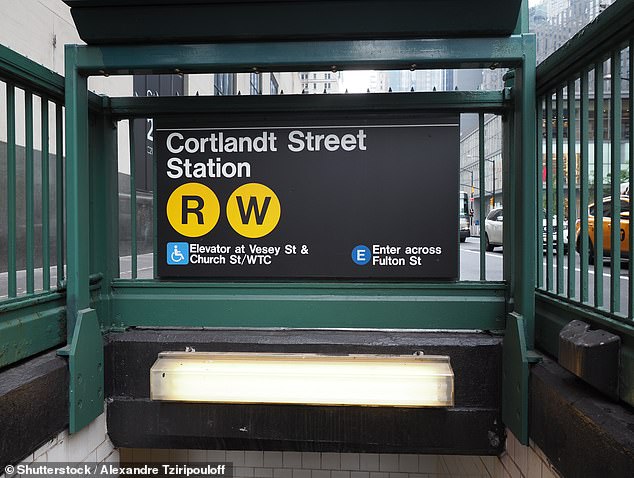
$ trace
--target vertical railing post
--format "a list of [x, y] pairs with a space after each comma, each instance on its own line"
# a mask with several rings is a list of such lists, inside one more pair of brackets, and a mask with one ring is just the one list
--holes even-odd
[[[546, 233], [546, 239], [544, 244], [546, 255], [546, 289], [550, 291], [554, 290], [553, 263], [553, 185], [552, 177], [553, 167], [553, 127], [552, 92], [548, 92], [546, 96], [546, 169], [545, 173], [546, 179], [546, 213], [543, 221], [537, 224], [538, 231]], [[539, 251], [537, 257], [541, 257]], [[544, 230], [544, 223], [546, 226]]]
[[[511, 244], [515, 244], [517, 240], [516, 234], [515, 219], [513, 212], [516, 207], [516, 202], [515, 194], [517, 179], [515, 171], [518, 166], [514, 152], [517, 139], [515, 135], [515, 116], [512, 111], [507, 111], [502, 117], [502, 149], [503, 171], [503, 192], [502, 190], [504, 209], [512, 213], [505, 215], [503, 223], [503, 237], [505, 242]], [[503, 251], [503, 279], [509, 286], [508, 294], [511, 298], [514, 294], [514, 290], [510, 287], [515, 271], [513, 270], [512, 249], [507, 247]], [[513, 90], [515, 82], [515, 71], [513, 69], [505, 75], [504, 89], [505, 94]]]
[[67, 254], [67, 330], [69, 343], [72, 339], [77, 315], [80, 310], [88, 308], [90, 303], [89, 290], [89, 207], [87, 199], [89, 194], [88, 157], [88, 113], [87, 78], [78, 73], [76, 66], [76, 47], [67, 45], [66, 52], [66, 167]]
[[34, 292], [34, 228], [34, 156], [33, 133], [34, 128], [33, 113], [33, 93], [29, 90], [25, 90], [25, 176], [25, 208], [26, 234], [25, 238], [26, 256], [26, 292], [29, 294]]
[[55, 165], [56, 171], [56, 237], [57, 286], [61, 287], [62, 282], [65, 278], [65, 270], [64, 266], [65, 258], [65, 209], [64, 166], [64, 142], [63, 119], [63, 109], [61, 103], [56, 103], [56, 116], [55, 120], [56, 140], [56, 161]]
[[[513, 273], [510, 277], [509, 288], [513, 294], [514, 301], [509, 304], [510, 311], [507, 315], [503, 351], [502, 418], [522, 444], [528, 444], [529, 386], [529, 372], [530, 350], [534, 348], [535, 338], [535, 295], [536, 249], [533, 241], [536, 236], [536, 210], [537, 170], [535, 166], [537, 148], [535, 135], [536, 129], [535, 35], [528, 33], [523, 33], [524, 59], [521, 68], [516, 71], [514, 113], [516, 117], [515, 129], [514, 168], [515, 182], [514, 201], [511, 213], [515, 218], [513, 225], [515, 230], [513, 248], [509, 257]], [[523, 15], [528, 15], [528, 1], [523, 3]], [[552, 101], [552, 97], [545, 100]]]
[[621, 94], [621, 59], [620, 50], [612, 52], [611, 63], [611, 120], [611, 148], [612, 152], [611, 159], [611, 226], [610, 241], [611, 273], [610, 284], [611, 288], [610, 301], [610, 312], [620, 312], [620, 279], [621, 259], [620, 254], [621, 250], [620, 245], [621, 234], [620, 217], [621, 212], [620, 201], [621, 151], [621, 135], [622, 131], [621, 122], [622, 111]]
[[569, 234], [568, 238], [564, 237], [564, 173], [563, 142], [563, 120], [564, 116], [563, 99], [563, 88], [559, 87], [556, 91], [556, 113], [557, 117], [556, 130], [556, 177], [557, 233], [557, 293], [560, 294], [564, 293], [564, 266], [565, 262], [564, 255], [564, 240], [568, 239], [569, 248], [569, 253], [574, 253], [574, 227], [570, 225], [568, 226], [573, 229], [572, 242]]
[[6, 89], [7, 93], [7, 224], [8, 284], [8, 297], [16, 297], [17, 293], [17, 289], [16, 270], [17, 266], [16, 259], [17, 255], [16, 238], [16, 184], [17, 180], [16, 173], [16, 132], [15, 115], [16, 111], [15, 104], [15, 86], [11, 83], [7, 83]]
[[594, 305], [601, 308], [604, 304], [603, 267], [603, 184], [604, 181], [603, 174], [604, 161], [603, 160], [603, 144], [604, 127], [603, 123], [604, 95], [604, 72], [603, 61], [600, 61], [595, 64], [595, 113], [594, 148], [595, 158], [594, 179], [595, 183], [594, 196], [595, 211], [594, 216], [594, 246], [592, 251], [594, 266], [594, 282], [595, 292]]
[[[100, 219], [91, 221], [91, 271], [98, 271], [102, 279], [102, 284], [109, 284], [119, 276], [119, 229], [118, 219], [119, 201], [118, 188], [117, 133], [116, 123], [108, 113], [108, 97], [102, 97], [102, 110], [98, 112], [91, 112], [90, 121], [90, 144], [89, 148], [90, 160], [90, 184], [91, 196], [90, 213], [91, 217]], [[112, 301], [102, 299], [99, 310], [100, 325], [105, 328], [112, 327], [111, 317]], [[101, 295], [107, 297], [109, 293], [109, 287], [103, 287], [100, 291]]]
[[[536, 159], [535, 163], [536, 167], [536, 191], [537, 223], [535, 240], [536, 248], [536, 257], [539, 258], [543, 248], [543, 233], [539, 226], [543, 221], [544, 217], [542, 205], [543, 203], [543, 191], [542, 176], [544, 151], [543, 146], [544, 128], [546, 120], [544, 114], [544, 97], [540, 97], [537, 108], [536, 141]], [[544, 287], [544, 266], [542, 260], [536, 260], [536, 287]]]
[[[576, 227], [576, 98], [576, 82], [572, 78], [567, 85], [568, 129], [568, 215], [569, 227]], [[576, 289], [576, 276], [575, 272], [576, 266], [576, 255], [573, 253], [568, 255], [568, 298], [574, 298]]]
[[[627, 317], [631, 322], [634, 318], [634, 266], [631, 265], [632, 261], [632, 249], [634, 245], [634, 229], [632, 226], [634, 215], [634, 124], [634, 84], [630, 74], [629, 89], [629, 139], [629, 161], [628, 165], [629, 169], [629, 179], [628, 183], [629, 199], [628, 234], [628, 258], [630, 262], [628, 269], [628, 306]], [[630, 72], [634, 63], [634, 38], [629, 43], [629, 58]]]
[[588, 262], [588, 224], [589, 187], [588, 189], [589, 175], [588, 171], [589, 165], [589, 137], [588, 133], [589, 127], [589, 110], [588, 71], [584, 68], [581, 72], [580, 85], [580, 196], [580, 205], [579, 209], [580, 225], [581, 247], [580, 270], [580, 298], [581, 302], [587, 302], [589, 293], [588, 288], [589, 277]]
[[131, 117], [128, 124], [129, 126], [129, 133], [130, 179], [129, 185], [130, 189], [130, 205], [131, 227], [131, 247], [130, 251], [131, 257], [131, 278], [136, 280], [137, 276], [137, 206], [136, 189], [136, 164], [134, 126], [134, 121]]
[[484, 114], [480, 112], [479, 117], [479, 171], [480, 205], [480, 280], [485, 281], [486, 279], [486, 237], [485, 220], [486, 216], [485, 191], [486, 184], [485, 179], [485, 152], [484, 143], [485, 139], [484, 130], [485, 125], [484, 120]]
[[[519, 161], [516, 200], [518, 214], [516, 223], [517, 231], [516, 236], [517, 240], [515, 258], [516, 271], [515, 278], [518, 282], [515, 288], [516, 294], [516, 300], [515, 311], [522, 315], [525, 321], [526, 347], [531, 350], [534, 346], [535, 274], [536, 251], [531, 242], [531, 238], [535, 237], [536, 218], [535, 209], [536, 196], [535, 192], [536, 178], [534, 163], [536, 154], [535, 137], [536, 82], [535, 77], [536, 62], [535, 53], [535, 36], [531, 34], [523, 34], [525, 52], [524, 61], [518, 80], [519, 85], [521, 117], [520, 133], [521, 156], [515, 159]], [[547, 102], [551, 101], [547, 96]]]
[[95, 192], [91, 189], [91, 169], [96, 167], [92, 164], [89, 146], [89, 127], [87, 78], [80, 73], [78, 65], [79, 46], [67, 45], [66, 50], [66, 73], [65, 84], [66, 98], [67, 178], [66, 185], [68, 278], [67, 283], [67, 315], [68, 345], [60, 353], [69, 357], [69, 431], [75, 434], [104, 412], [103, 342], [99, 320], [95, 309], [91, 308], [89, 276], [91, 256], [99, 252], [91, 240], [96, 235], [91, 223], [91, 198]]
[[49, 183], [49, 118], [48, 99], [42, 94], [41, 101], [41, 175], [42, 187], [41, 194], [42, 246], [42, 284], [45, 291], [50, 289], [50, 231], [49, 222], [50, 218], [49, 209], [50, 192]]

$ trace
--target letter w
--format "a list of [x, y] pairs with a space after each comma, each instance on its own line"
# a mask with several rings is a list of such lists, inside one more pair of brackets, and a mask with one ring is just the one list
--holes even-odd
[[262, 225], [264, 220], [270, 203], [271, 197], [265, 197], [262, 209], [260, 211], [256, 196], [250, 196], [248, 206], [245, 211], [243, 196], [237, 196], [236, 198], [241, 219], [243, 224], [248, 224], [253, 213], [255, 217], [257, 225]]

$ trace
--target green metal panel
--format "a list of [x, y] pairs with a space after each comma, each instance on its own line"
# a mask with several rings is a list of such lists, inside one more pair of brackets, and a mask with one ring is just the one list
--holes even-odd
[[87, 44], [104, 43], [134, 44], [143, 43], [166, 43], [261, 40], [270, 38], [289, 40], [301, 38], [313, 41], [343, 38], [458, 37], [507, 35], [513, 32], [517, 22], [521, 0], [391, 0], [387, 2], [383, 0], [249, 0], [231, 1], [203, 0], [172, 2], [161, 0], [64, 0], [69, 5], [81, 37]]
[[502, 402], [502, 417], [505, 424], [510, 428], [517, 439], [524, 445], [528, 445], [528, 409], [529, 363], [525, 333], [526, 325], [521, 315], [512, 313], [507, 316], [506, 328], [503, 345], [503, 379]]
[[511, 67], [520, 65], [524, 56], [523, 36], [512, 36], [507, 38], [486, 38], [427, 40], [387, 40], [308, 42], [240, 43], [189, 45], [84, 46], [77, 49], [77, 67], [81, 73], [89, 75], [99, 74], [229, 72], [276, 71], [304, 71], [342, 69], [377, 69], [450, 68]]
[[11, 300], [0, 305], [0, 368], [64, 343], [66, 339], [65, 316], [66, 311], [64, 297], [61, 293], [46, 292], [25, 298]]
[[420, 92], [368, 94], [290, 95], [266, 96], [205, 96], [183, 97], [116, 97], [108, 99], [107, 107], [115, 119], [155, 117], [163, 115], [184, 113], [189, 114], [211, 114], [267, 112], [274, 113], [295, 112], [300, 108], [305, 111], [363, 111], [368, 112], [433, 110], [446, 111], [498, 113], [510, 109], [511, 101], [500, 91], [451, 91], [447, 92]]
[[[225, 283], [186, 283], [119, 280], [113, 283], [113, 325], [117, 327], [141, 326], [245, 327], [356, 328], [466, 329], [499, 330], [504, 328], [505, 301], [506, 290], [503, 284], [464, 283], [440, 285], [403, 284], [329, 283], [300, 284], [280, 283], [237, 284]], [[187, 316], [183, 314], [183, 301], [187, 302]]]
[[103, 372], [104, 368], [103, 343], [99, 321], [96, 311], [91, 308], [78, 311], [71, 344], [66, 348], [61, 350], [59, 354], [68, 356], [70, 373], [69, 382], [69, 433], [75, 433], [83, 428], [103, 413], [104, 399], [104, 383]]

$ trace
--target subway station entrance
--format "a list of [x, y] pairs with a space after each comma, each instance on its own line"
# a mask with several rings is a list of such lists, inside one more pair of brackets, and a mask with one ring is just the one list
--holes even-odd
[[[547, 188], [547, 213], [542, 212], [541, 162], [544, 113], [553, 115], [551, 101], [537, 98], [534, 34], [528, 33], [528, 1], [292, 1], [191, 2], [66, 0], [85, 45], [66, 45], [64, 83], [5, 51], [8, 104], [16, 87], [56, 104], [59, 145], [65, 127], [64, 180], [63, 210], [58, 235], [58, 287], [21, 297], [11, 290], [3, 309], [0, 366], [14, 367], [30, 357], [55, 348], [56, 376], [45, 379], [56, 391], [49, 404], [57, 419], [38, 412], [41, 434], [26, 433], [5, 456], [9, 464], [66, 423], [71, 437], [105, 419], [110, 442], [119, 450], [220, 450], [227, 461], [233, 452], [409, 455], [504, 456], [508, 438], [519, 450], [530, 445], [549, 420], [540, 411], [551, 390], [530, 373], [543, 364], [544, 345], [553, 356], [586, 357], [587, 350], [558, 333], [574, 319], [591, 320], [624, 338], [616, 373], [620, 386], [611, 398], [628, 408], [632, 403], [630, 321], [617, 323], [580, 315], [547, 291], [539, 297], [544, 240], [553, 265], [552, 223], [543, 221], [554, 208], [552, 184]], [[332, 95], [120, 97], [96, 96], [88, 91], [89, 77], [143, 74], [261, 73], [275, 71], [470, 69], [508, 69], [501, 91], [459, 91]], [[479, 123], [479, 218], [485, 219], [485, 116], [498, 115], [502, 125], [504, 240], [502, 280], [486, 280], [488, 239], [482, 223], [478, 246], [480, 280], [461, 280], [456, 193], [459, 189], [460, 114], [474, 114]], [[138, 245], [134, 120], [152, 118], [155, 163], [151, 171], [151, 254], [142, 254]], [[122, 154], [130, 161], [130, 277], [121, 272], [118, 166]], [[633, 462], [626, 449], [609, 458], [622, 471]], [[633, 17], [631, 2], [617, 2], [620, 18]], [[125, 127], [132, 147], [123, 153], [117, 140]], [[631, 26], [623, 26], [621, 44], [628, 37], [631, 58]]]
[[[250, 5], [266, 25], [244, 38], [244, 5], [225, 6], [212, 1], [180, 7], [167, 5], [144, 13], [165, 33], [118, 27], [100, 31], [107, 17], [135, 18], [130, 7], [72, 2], [75, 21], [88, 46], [66, 47], [66, 90], [68, 231], [68, 324], [70, 376], [70, 430], [78, 430], [103, 412], [103, 394], [109, 398], [108, 426], [115, 446], [167, 448], [190, 447], [305, 448], [315, 451], [433, 451], [486, 454], [499, 454], [506, 423], [526, 443], [528, 366], [533, 340], [534, 247], [519, 240], [509, 251], [505, 283], [459, 283], [457, 225], [454, 203], [458, 184], [458, 113], [502, 113], [505, 123], [510, 189], [505, 194], [515, 218], [506, 224], [511, 237], [533, 237], [534, 169], [526, 158], [534, 156], [534, 36], [523, 32], [520, 2], [499, 2], [501, 17], [457, 22], [439, 2], [416, 2], [423, 25], [410, 24], [412, 5], [339, 6], [336, 23], [314, 21], [325, 6], [302, 2], [283, 8], [275, 2]], [[150, 371], [160, 352], [188, 350], [199, 352], [250, 352], [255, 367], [261, 353], [308, 354], [440, 355], [449, 357], [455, 378], [441, 408], [327, 407], [280, 397], [281, 407], [245, 398], [246, 404], [165, 403], [154, 399]], [[262, 72], [283, 70], [396, 69], [487, 67], [514, 68], [512, 87], [500, 92], [449, 92], [437, 94], [311, 97], [270, 97], [108, 98], [101, 115], [92, 116], [86, 86], [88, 76], [150, 73]], [[155, 186], [155, 276], [153, 280], [117, 279], [116, 211], [112, 209], [114, 193], [113, 120], [153, 116], [156, 145]], [[109, 293], [96, 303], [89, 280], [96, 275]], [[193, 18], [222, 18], [227, 30], [208, 29]], [[98, 347], [104, 323], [110, 328], [105, 348]], [[125, 426], [138, 418], [159, 428]], [[384, 24], [378, 12], [389, 13], [393, 21]], [[459, 8], [474, 9], [464, 1]]]

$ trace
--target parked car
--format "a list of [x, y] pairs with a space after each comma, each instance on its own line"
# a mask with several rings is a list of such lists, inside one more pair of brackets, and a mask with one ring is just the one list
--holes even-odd
[[495, 208], [490, 211], [485, 220], [485, 242], [487, 251], [493, 251], [496, 246], [503, 246], [503, 208]]
[[459, 218], [459, 222], [460, 234], [459, 233], [460, 242], [465, 242], [466, 238], [470, 237], [470, 226], [469, 221], [470, 223], [469, 217], [463, 214], [460, 214]]
[[[493, 251], [495, 247], [503, 245], [503, 208], [495, 208], [490, 211], [485, 220], [485, 242], [487, 251]], [[558, 231], [558, 224], [557, 217], [553, 215], [552, 224], [552, 241], [554, 249], [557, 245], [559, 236]], [[564, 254], [568, 254], [568, 235], [569, 235], [567, 222], [563, 222], [564, 228], [562, 232], [563, 240], [563, 250]], [[543, 220], [543, 247], [547, 248], [547, 221], [545, 217]]]
[[[630, 200], [629, 196], [622, 195], [620, 198], [620, 253], [621, 257], [629, 259], [629, 252], [630, 248], [629, 239], [630, 217]], [[603, 200], [602, 208], [603, 215], [601, 229], [603, 241], [603, 257], [610, 257], [611, 253], [612, 207], [612, 197], [608, 197]], [[596, 205], [592, 203], [588, 209], [588, 260], [590, 264], [594, 264], [596, 256], [595, 247], [595, 226]], [[577, 252], [581, 253], [581, 233], [580, 220], [576, 220], [576, 248]]]

